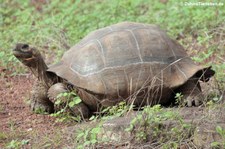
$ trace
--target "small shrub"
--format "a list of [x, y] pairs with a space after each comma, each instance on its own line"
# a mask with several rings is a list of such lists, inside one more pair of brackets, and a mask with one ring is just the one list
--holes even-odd
[[77, 147], [78, 149], [82, 149], [86, 147], [94, 146], [97, 143], [101, 141], [97, 139], [97, 135], [101, 132], [101, 126], [99, 125], [93, 128], [90, 128], [82, 130], [79, 130], [76, 134], [75, 141], [76, 139]]
[[54, 113], [50, 115], [56, 117], [57, 117], [57, 121], [61, 122], [70, 121], [72, 120], [73, 121], [81, 122], [82, 119], [81, 116], [77, 115], [73, 115], [73, 113], [72, 109], [81, 102], [81, 101], [80, 97], [75, 94], [77, 93], [71, 92], [65, 92], [67, 93], [62, 93], [58, 95], [54, 103], [55, 105], [55, 109], [58, 110]]
[[220, 143], [219, 141], [216, 141], [211, 143], [211, 147], [215, 148], [215, 149], [219, 148], [217, 149], [221, 148], [225, 148], [225, 128], [220, 127], [222, 126], [217, 126], [216, 128], [216, 132], [220, 135], [221, 139]]
[[[143, 111], [139, 114], [131, 121], [130, 126], [125, 130], [131, 132], [133, 135], [133, 140], [136, 140], [136, 142], [144, 142], [148, 141], [149, 145], [150, 144], [158, 145], [163, 144], [162, 148], [166, 147], [164, 146], [171, 147], [179, 145], [181, 142], [190, 137], [191, 131], [191, 125], [184, 123], [183, 120], [176, 112], [172, 111], [162, 111], [160, 105], [156, 105], [152, 107], [145, 107]], [[171, 126], [165, 122], [169, 120], [172, 124], [173, 122], [175, 124]]]
[[13, 149], [20, 149], [21, 148], [25, 145], [29, 143], [29, 140], [20, 140], [22, 141], [17, 140], [13, 140], [11, 141], [7, 144], [6, 148]]

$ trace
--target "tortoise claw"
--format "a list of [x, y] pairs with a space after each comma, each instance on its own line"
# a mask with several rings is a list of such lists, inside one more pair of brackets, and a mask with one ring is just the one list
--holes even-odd
[[197, 96], [192, 97], [194, 96], [188, 96], [186, 99], [186, 103], [188, 107], [197, 106], [199, 106], [201, 102], [201, 98], [200, 98]]

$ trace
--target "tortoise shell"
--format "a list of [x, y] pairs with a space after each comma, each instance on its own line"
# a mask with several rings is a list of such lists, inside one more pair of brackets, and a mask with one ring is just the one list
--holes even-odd
[[174, 40], [170, 39], [165, 32], [155, 25], [129, 22], [123, 22], [93, 31], [78, 43], [65, 53], [60, 62], [50, 67], [48, 71], [52, 72], [71, 83], [76, 87], [84, 89], [94, 94], [100, 94], [112, 99], [121, 97], [126, 98], [145, 86], [150, 85], [156, 87], [171, 88], [175, 88], [185, 83], [190, 78], [199, 71], [203, 69], [203, 67], [196, 65], [187, 55], [183, 47]]

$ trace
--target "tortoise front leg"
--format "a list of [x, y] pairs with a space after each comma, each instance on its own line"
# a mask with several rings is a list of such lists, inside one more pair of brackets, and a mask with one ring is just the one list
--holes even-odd
[[178, 88], [177, 92], [180, 92], [183, 96], [183, 98], [187, 104], [188, 107], [195, 106], [199, 106], [202, 102], [204, 98], [204, 96], [203, 96], [199, 82], [200, 81], [196, 78], [190, 78], [187, 82], [180, 87]]
[[53, 113], [54, 111], [54, 105], [48, 98], [47, 94], [48, 88], [46, 88], [46, 84], [45, 86], [41, 81], [36, 80], [38, 81], [35, 81], [34, 85], [31, 92], [30, 105], [32, 110], [37, 113], [44, 113], [42, 112]]
[[83, 118], [88, 118], [90, 114], [90, 111], [86, 105], [82, 102], [78, 104], [73, 106], [73, 107], [66, 106], [72, 99], [73, 101], [74, 96], [72, 97], [63, 97], [65, 96], [58, 97], [58, 95], [62, 93], [66, 93], [69, 92], [69, 91], [63, 83], [56, 83], [49, 88], [48, 92], [48, 96], [55, 104], [56, 99], [58, 99], [62, 102], [58, 105], [55, 105], [55, 110], [57, 111], [63, 108], [65, 108], [67, 109], [65, 110], [74, 116], [81, 116]]

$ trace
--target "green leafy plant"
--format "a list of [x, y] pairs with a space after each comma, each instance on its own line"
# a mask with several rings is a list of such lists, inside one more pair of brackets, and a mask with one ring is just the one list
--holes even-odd
[[20, 140], [22, 141], [17, 140], [13, 140], [11, 141], [7, 144], [6, 148], [13, 149], [18, 149], [23, 147], [23, 145], [25, 145], [29, 143], [29, 140]]
[[6, 133], [2, 132], [0, 132], [0, 141], [3, 140], [7, 139], [7, 137]]
[[37, 109], [35, 109], [34, 113], [39, 114], [49, 114], [43, 109], [45, 108], [41, 108], [41, 107]]
[[[166, 4], [159, 1], [131, 0], [117, 0], [111, 1], [107, 0], [103, 1], [91, 1], [85, 2], [72, 0], [61, 3], [60, 0], [54, 0], [47, 3], [42, 3], [38, 1], [34, 4], [28, 1], [2, 1], [0, 9], [1, 14], [0, 30], [1, 34], [0, 39], [2, 44], [0, 48], [1, 54], [0, 53], [1, 62], [8, 68], [10, 66], [17, 71], [18, 70], [17, 61], [8, 50], [18, 42], [26, 42], [38, 46], [47, 54], [53, 54], [57, 55], [56, 61], [63, 54], [66, 49], [73, 45], [90, 32], [99, 28], [122, 21], [134, 21], [161, 25], [163, 28], [167, 29], [170, 34], [176, 37], [179, 34], [186, 34], [199, 33], [198, 39], [199, 43], [204, 44], [213, 38], [208, 28], [212, 28], [224, 21], [225, 12], [223, 11], [225, 6], [215, 7], [194, 7], [185, 6], [184, 3], [180, 3], [174, 0], [167, 1]], [[209, 36], [204, 35], [206, 32]]]
[[77, 144], [77, 148], [81, 149], [87, 147], [92, 146], [99, 142], [99, 139], [97, 138], [99, 133], [101, 132], [101, 125], [99, 125], [93, 128], [90, 128], [78, 131], [76, 134], [76, 138], [75, 139], [78, 145]]
[[99, 117], [102, 120], [112, 119], [112, 118], [124, 116], [131, 108], [132, 110], [133, 105], [127, 105], [125, 101], [123, 101], [119, 103], [114, 106], [110, 106], [102, 109], [103, 110], [99, 111], [101, 112], [95, 115], [92, 115], [89, 119], [89, 120], [94, 121], [96, 121]]
[[176, 93], [175, 98], [175, 103], [179, 105], [182, 105], [183, 103], [183, 97], [182, 93]]
[[[170, 111], [163, 111], [162, 113], [162, 107], [161, 109], [160, 105], [156, 105], [152, 107], [148, 106], [144, 108], [144, 110], [134, 118], [131, 122], [129, 127], [124, 130], [133, 133], [133, 139], [137, 141], [138, 142], [144, 142], [148, 140], [150, 144], [152, 143], [156, 145], [157, 144], [164, 144], [163, 147], [173, 147], [179, 145], [179, 144], [182, 140], [183, 139], [188, 138], [191, 132], [191, 125], [184, 123], [182, 119], [176, 112]], [[164, 123], [168, 120], [173, 121], [177, 124], [172, 127], [173, 128], [167, 128]], [[185, 129], [187, 133], [184, 134], [183, 131], [185, 131]]]
[[58, 109], [56, 113], [51, 114], [51, 116], [57, 117], [57, 121], [61, 121], [59, 122], [74, 120], [78, 122], [81, 122], [81, 118], [78, 114], [78, 116], [73, 116], [70, 110], [74, 107], [80, 103], [81, 103], [81, 100], [79, 96], [77, 96], [75, 92], [66, 92], [58, 95], [54, 104], [55, 104], [55, 108]]
[[128, 105], [124, 102], [120, 102], [120, 103], [114, 106], [111, 106], [104, 109], [99, 114], [91, 116], [89, 120], [93, 122], [97, 122], [97, 125], [91, 128], [80, 130], [79, 129], [76, 133], [75, 141], [76, 140], [78, 148], [82, 148], [89, 147], [93, 146], [99, 143], [107, 142], [108, 140], [108, 138], [104, 137], [98, 137], [98, 135], [102, 133], [102, 124], [106, 121], [113, 118], [118, 117], [124, 116], [125, 112], [126, 114], [131, 107], [131, 105]]
[[215, 50], [211, 49], [210, 49], [205, 52], [201, 52], [201, 54], [197, 56], [191, 58], [193, 59], [193, 60], [200, 63], [201, 62], [202, 62], [207, 59], [211, 56], [213, 55], [211, 54], [213, 54]]
[[[64, 92], [66, 93], [62, 93], [58, 95], [55, 103], [57, 105], [59, 105], [63, 103], [66, 103], [66, 106], [72, 107], [71, 108], [80, 103], [81, 103], [81, 100], [79, 96], [77, 96], [75, 92]], [[63, 101], [64, 100], [66, 101]]]
[[123, 101], [117, 104], [118, 105], [108, 107], [104, 109], [103, 109], [101, 113], [102, 113], [105, 115], [103, 116], [107, 118], [111, 116], [116, 117], [114, 116], [118, 117], [123, 116], [127, 111], [128, 113], [128, 111], [132, 105], [127, 105], [126, 102]]
[[220, 126], [217, 126], [216, 128], [216, 132], [220, 135], [221, 139], [220, 143], [219, 141], [217, 141], [211, 143], [211, 147], [216, 148], [225, 148], [225, 129]]

